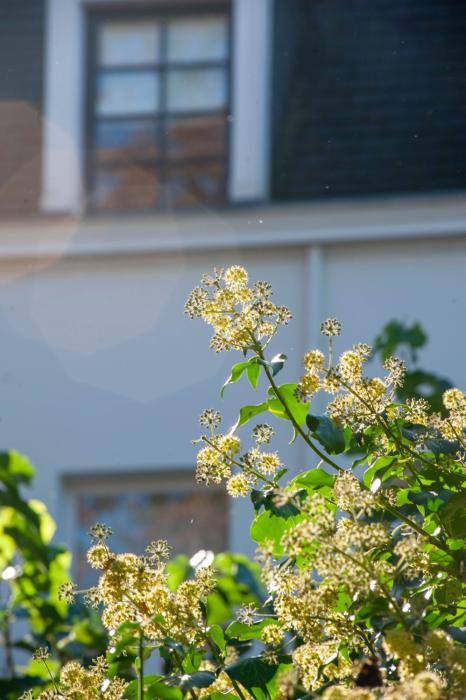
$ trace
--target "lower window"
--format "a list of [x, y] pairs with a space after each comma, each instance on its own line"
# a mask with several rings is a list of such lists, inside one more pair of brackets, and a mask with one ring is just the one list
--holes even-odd
[[143, 474], [127, 476], [111, 474], [90, 479], [86, 476], [74, 476], [65, 478], [65, 488], [71, 504], [73, 523], [71, 522], [74, 560], [74, 577], [79, 587], [86, 587], [95, 584], [96, 574], [87, 564], [86, 553], [89, 546], [89, 529], [97, 522], [106, 524], [112, 528], [111, 547], [113, 551], [142, 554], [148, 543], [155, 539], [167, 539], [172, 549], [172, 555], [183, 554], [191, 556], [200, 550], [211, 550], [216, 553], [226, 549], [228, 544], [228, 501], [224, 492], [214, 488], [196, 485], [192, 472], [167, 472], [147, 475]]

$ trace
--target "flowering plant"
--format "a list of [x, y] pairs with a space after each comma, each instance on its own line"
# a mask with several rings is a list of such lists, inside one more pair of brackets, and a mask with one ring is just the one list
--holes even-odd
[[[249, 285], [247, 270], [234, 266], [205, 277], [187, 299], [186, 314], [203, 319], [214, 328], [210, 347], [217, 352], [239, 350], [244, 358], [234, 365], [222, 391], [245, 376], [256, 391], [264, 380], [269, 385], [261, 402], [241, 407], [236, 425], [221, 432], [221, 414], [212, 408], [202, 412], [196, 478], [205, 485], [224, 483], [230, 497], [251, 497], [255, 511], [250, 534], [257, 544], [264, 594], [250, 595], [232, 622], [219, 624], [212, 616], [211, 598], [217, 587], [215, 568], [206, 565], [176, 587], [164, 561], [168, 553], [166, 542], [152, 543], [144, 557], [113, 554], [107, 543], [108, 530], [101, 525], [93, 531], [94, 542], [87, 558], [101, 572], [97, 587], [87, 594], [90, 602], [103, 607], [102, 619], [113, 640], [106, 656], [86, 669], [73, 662], [64, 667], [60, 680], [39, 696], [41, 700], [60, 697], [78, 699], [156, 698], [180, 700], [184, 697], [237, 700], [270, 700], [290, 698], [426, 700], [464, 698], [466, 685], [466, 590], [465, 565], [466, 521], [466, 395], [453, 387], [444, 392], [442, 409], [435, 413], [423, 398], [396, 401], [406, 371], [403, 362], [391, 356], [385, 360], [382, 376], [369, 376], [366, 367], [372, 348], [360, 343], [336, 356], [336, 343], [343, 329], [336, 319], [325, 320], [320, 328], [327, 344], [326, 352], [313, 348], [304, 354], [302, 375], [297, 382], [278, 384], [277, 377], [287, 363], [284, 353], [268, 358], [269, 345], [281, 326], [292, 320], [290, 310], [273, 302], [272, 287], [264, 281]], [[293, 440], [302, 440], [309, 451], [312, 467], [290, 479], [281, 457], [269, 447], [276, 430], [264, 420], [264, 415], [289, 422]], [[154, 652], [166, 662], [163, 675], [145, 675], [143, 662]], [[329, 396], [324, 416], [315, 414], [311, 407], [318, 392]], [[253, 429], [251, 444], [242, 437], [243, 427], [261, 415]], [[137, 678], [131, 681], [121, 655], [135, 662]], [[62, 592], [69, 597], [75, 594], [70, 583]]]

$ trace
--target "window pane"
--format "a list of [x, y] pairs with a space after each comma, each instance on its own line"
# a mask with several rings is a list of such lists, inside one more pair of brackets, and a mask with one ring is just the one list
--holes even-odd
[[188, 61], [221, 60], [225, 59], [227, 54], [227, 25], [226, 18], [208, 16], [198, 18], [180, 19], [169, 22], [167, 30], [168, 61]]
[[223, 551], [227, 545], [227, 532], [228, 504], [224, 493], [209, 494], [178, 490], [157, 494], [132, 490], [107, 496], [100, 495], [82, 494], [78, 496], [77, 579], [80, 587], [94, 584], [96, 576], [86, 561], [86, 552], [89, 545], [88, 531], [95, 522], [103, 522], [112, 528], [111, 547], [118, 552], [130, 551], [142, 555], [145, 548], [154, 539], [168, 539], [174, 555], [183, 554], [191, 556], [201, 549], [211, 550], [217, 553]]
[[155, 21], [134, 21], [132, 22], [107, 22], [101, 28], [99, 34], [99, 49], [98, 53], [100, 65], [111, 66], [130, 64], [135, 65], [158, 61], [160, 50], [160, 29]]
[[93, 204], [97, 209], [102, 210], [145, 209], [160, 205], [161, 189], [155, 167], [138, 167], [123, 167], [97, 171], [95, 178]]
[[103, 121], [97, 123], [95, 137], [96, 152], [100, 162], [106, 162], [118, 160], [134, 160], [140, 158], [156, 158], [159, 154], [159, 149], [155, 123], [151, 121]]
[[203, 69], [198, 70], [174, 70], [169, 72], [167, 78], [167, 105], [169, 111], [183, 111], [217, 109], [224, 107], [226, 102], [226, 75], [223, 69]]
[[168, 121], [165, 133], [167, 152], [167, 156], [174, 159], [200, 157], [222, 156], [226, 150], [226, 114], [222, 115], [203, 116], [194, 118], [172, 119]]
[[225, 201], [225, 168], [223, 164], [206, 164], [199, 165], [188, 165], [181, 167], [169, 167], [167, 177], [168, 182], [167, 191], [170, 204], [175, 207], [197, 208], [203, 205], [222, 205]]
[[146, 71], [130, 71], [122, 73], [101, 73], [98, 78], [97, 85], [97, 114], [107, 116], [123, 114], [148, 114], [153, 113], [158, 109], [159, 95], [159, 77], [157, 73]]

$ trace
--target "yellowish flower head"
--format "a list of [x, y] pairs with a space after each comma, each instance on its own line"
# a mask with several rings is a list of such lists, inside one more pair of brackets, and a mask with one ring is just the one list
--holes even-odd
[[240, 266], [236, 265], [228, 268], [225, 272], [224, 277], [225, 283], [228, 289], [236, 290], [240, 290], [245, 288], [248, 284], [248, 274], [246, 270]]

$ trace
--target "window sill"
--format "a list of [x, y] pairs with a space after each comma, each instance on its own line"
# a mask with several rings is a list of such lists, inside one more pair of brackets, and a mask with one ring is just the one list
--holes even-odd
[[342, 200], [330, 202], [258, 204], [203, 213], [133, 214], [91, 217], [52, 216], [0, 221], [0, 259], [99, 256], [166, 252], [317, 245], [459, 236], [466, 234], [466, 193], [445, 195], [389, 197], [366, 200]]

